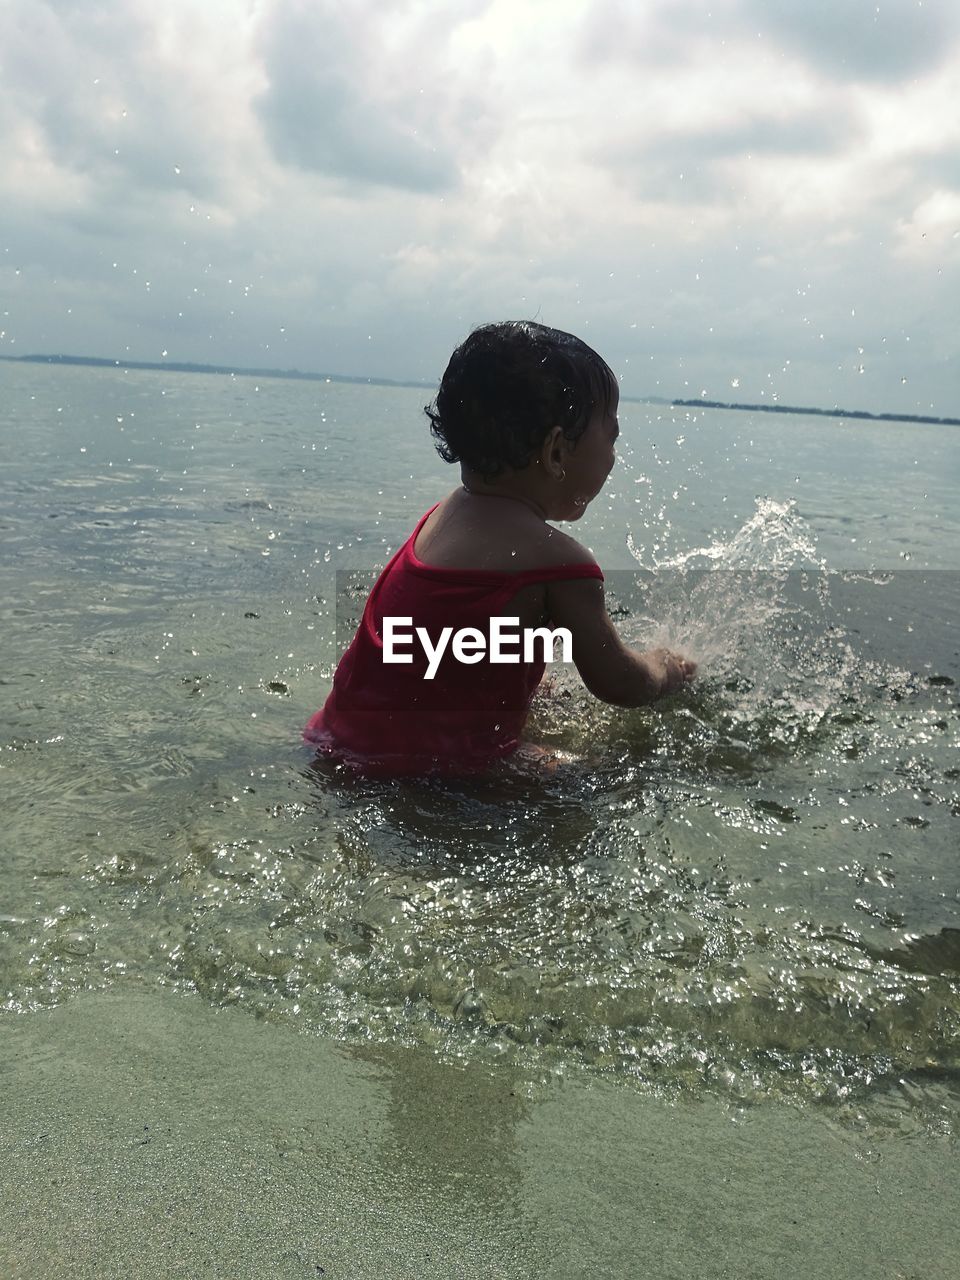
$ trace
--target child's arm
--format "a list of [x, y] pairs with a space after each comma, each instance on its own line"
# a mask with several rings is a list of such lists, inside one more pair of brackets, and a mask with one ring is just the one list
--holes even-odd
[[597, 579], [574, 579], [549, 583], [547, 598], [547, 609], [551, 627], [566, 627], [571, 633], [574, 662], [588, 690], [602, 701], [622, 706], [645, 705], [666, 694], [674, 692], [692, 679], [696, 670], [696, 663], [666, 649], [656, 649], [641, 653], [631, 649], [623, 643], [606, 609], [602, 582]]

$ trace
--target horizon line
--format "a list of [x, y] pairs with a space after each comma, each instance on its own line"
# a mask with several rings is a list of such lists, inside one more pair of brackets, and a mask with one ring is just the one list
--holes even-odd
[[[415, 380], [304, 371], [298, 369], [256, 368], [182, 361], [165, 361], [157, 362], [64, 354], [46, 354], [33, 353], [24, 355], [0, 354], [0, 361], [22, 363], [72, 365], [92, 367], [256, 377], [414, 388], [432, 390], [436, 384]], [[869, 411], [845, 409], [838, 406], [827, 408], [786, 405], [779, 403], [751, 403], [729, 402], [703, 398], [698, 399], [624, 395], [622, 399], [629, 402], [690, 408], [704, 408], [844, 418], [878, 421], [913, 422], [934, 425], [960, 425], [960, 418], [903, 413], [877, 413]]]

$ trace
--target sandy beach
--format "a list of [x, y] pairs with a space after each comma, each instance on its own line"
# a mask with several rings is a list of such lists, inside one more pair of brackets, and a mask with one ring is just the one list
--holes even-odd
[[4, 1086], [0, 1140], [3, 1217], [0, 1272], [4, 1277], [329, 1277], [658, 1277], [855, 1277], [859, 1280], [952, 1277], [960, 1250], [960, 1183], [952, 1144], [946, 1139], [865, 1136], [837, 1126], [827, 1113], [761, 1104], [738, 1116], [714, 1100], [676, 1105], [597, 1078], [529, 1079], [517, 1071], [442, 1063], [421, 1050], [392, 1047], [349, 1048], [160, 988], [82, 996], [53, 1011], [5, 1018], [0, 1049]]

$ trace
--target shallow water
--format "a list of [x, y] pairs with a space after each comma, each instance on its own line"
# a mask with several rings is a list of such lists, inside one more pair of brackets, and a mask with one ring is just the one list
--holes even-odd
[[829, 1105], [849, 1124], [954, 1135], [960, 1116], [960, 893], [958, 889], [960, 670], [960, 436], [957, 429], [621, 406], [621, 464], [577, 531], [604, 564], [610, 601], [629, 640], [685, 644], [702, 662], [698, 685], [654, 710], [624, 711], [598, 704], [562, 669], [534, 712], [533, 734], [580, 757], [553, 779], [511, 769], [468, 783], [358, 781], [312, 762], [299, 743], [300, 726], [325, 697], [337, 655], [336, 570], [374, 570], [453, 478], [432, 452], [416, 389], [0, 365], [0, 522], [3, 531], [0, 779], [4, 814], [0, 989], [8, 1013], [60, 1003], [79, 990], [141, 980], [197, 989], [208, 1000], [346, 1039], [425, 1044], [445, 1057], [516, 1063], [535, 1073], [602, 1072], [640, 1089], [725, 1097], [735, 1109], [772, 1097]]

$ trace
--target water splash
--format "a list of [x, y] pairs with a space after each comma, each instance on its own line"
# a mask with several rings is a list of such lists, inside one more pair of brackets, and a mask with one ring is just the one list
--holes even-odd
[[[751, 755], [817, 734], [841, 706], [857, 701], [867, 670], [831, 601], [831, 574], [814, 535], [793, 501], [758, 497], [753, 515], [730, 536], [714, 535], [708, 543], [660, 556], [630, 583], [617, 582], [630, 616], [620, 627], [625, 639], [638, 648], [666, 646], [694, 658], [701, 667], [690, 710], [722, 744], [747, 746]], [[628, 548], [641, 565], [644, 560], [632, 537], [627, 537]]]
[[794, 499], [780, 502], [768, 497], [758, 497], [755, 501], [756, 510], [751, 518], [728, 540], [718, 536], [707, 545], [665, 556], [654, 555], [652, 565], [644, 565], [642, 548], [638, 547], [631, 533], [627, 538], [628, 549], [642, 567], [658, 570], [683, 570], [721, 568], [732, 570], [785, 570], [803, 568], [827, 569], [826, 561], [818, 555], [812, 531], [797, 511]]
[[[764, 497], [756, 499], [755, 513], [730, 537], [715, 536], [709, 543], [657, 558], [647, 574], [632, 587], [617, 579], [615, 583], [638, 609], [625, 630], [627, 640], [647, 646], [662, 645], [680, 650], [697, 659], [706, 674], [725, 679], [743, 675], [745, 666], [752, 686], [760, 672], [782, 667], [784, 630], [795, 631], [805, 616], [808, 632], [811, 610], [822, 611], [826, 590], [826, 561], [819, 555], [814, 536], [792, 500], [780, 502]], [[642, 564], [641, 552], [630, 535], [626, 542], [632, 554]]]

